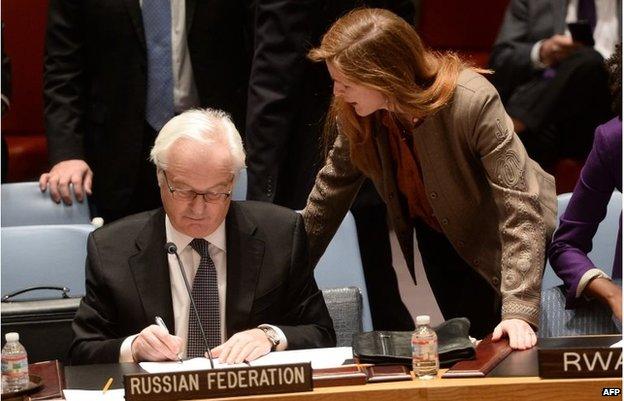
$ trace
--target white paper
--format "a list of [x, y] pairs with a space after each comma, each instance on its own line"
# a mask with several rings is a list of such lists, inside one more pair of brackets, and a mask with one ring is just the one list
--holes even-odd
[[[317, 369], [335, 367], [342, 365], [346, 359], [351, 359], [353, 356], [351, 347], [336, 347], [332, 348], [322, 348], [299, 350], [272, 352], [250, 363], [251, 366], [257, 366], [274, 365], [307, 362], [311, 362], [313, 369]], [[206, 370], [210, 369], [210, 364], [208, 359], [204, 358], [193, 358], [195, 359], [186, 360], [181, 363], [173, 361], [163, 362], [141, 362], [139, 366], [149, 373], [157, 373], [174, 372], [198, 370]], [[243, 364], [223, 364], [214, 359], [215, 368], [245, 367], [249, 365]]]
[[[210, 363], [207, 358], [199, 357], [188, 360], [185, 360], [181, 363], [176, 361], [158, 362], [140, 362], [139, 365], [146, 371], [150, 373], [163, 373], [200, 370], [207, 370], [211, 369]], [[219, 363], [218, 359], [213, 359], [215, 369], [235, 367], [249, 366], [245, 364], [225, 364]]]
[[65, 389], [63, 391], [66, 401], [125, 401], [125, 394], [124, 389], [112, 389], [108, 390], [104, 395], [102, 390], [79, 390]]
[[624, 339], [617, 342], [610, 346], [612, 348], [624, 348]]
[[318, 369], [336, 367], [341, 366], [345, 360], [353, 358], [352, 347], [334, 347], [332, 348], [322, 348], [299, 350], [272, 352], [256, 360], [251, 362], [251, 366], [257, 366], [306, 362], [311, 362], [313, 369]]

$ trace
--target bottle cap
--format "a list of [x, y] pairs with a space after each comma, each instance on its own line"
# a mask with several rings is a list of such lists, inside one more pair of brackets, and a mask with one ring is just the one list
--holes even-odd
[[10, 332], [5, 334], [5, 338], [7, 342], [14, 342], [19, 341], [19, 334], [16, 332]]
[[419, 325], [428, 325], [430, 322], [430, 316], [428, 315], [420, 315], [416, 317], [416, 324]]

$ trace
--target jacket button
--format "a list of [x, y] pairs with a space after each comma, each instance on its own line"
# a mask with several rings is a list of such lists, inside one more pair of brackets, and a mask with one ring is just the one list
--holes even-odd
[[479, 258], [475, 258], [473, 261], [473, 262], [475, 266], [479, 266], [480, 265], [480, 261]]
[[430, 196], [432, 199], [436, 199], [438, 196], [439, 195], [435, 192], [431, 192], [430, 195]]
[[459, 247], [463, 247], [465, 246], [465, 242], [461, 240], [458, 241], [458, 245]]
[[389, 193], [388, 197], [391, 201], [394, 197], [394, 193], [392, 191], [391, 193]]
[[500, 279], [497, 277], [493, 277], [492, 280], [493, 285], [498, 286], [500, 283]]
[[443, 218], [441, 221], [443, 225], [447, 225], [449, 222], [450, 221], [446, 218]]

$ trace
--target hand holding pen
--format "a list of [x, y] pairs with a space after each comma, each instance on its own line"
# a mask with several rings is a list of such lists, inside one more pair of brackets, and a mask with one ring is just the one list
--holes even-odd
[[132, 343], [131, 348], [133, 358], [135, 362], [146, 361], [155, 361], [176, 360], [181, 362], [179, 355], [182, 350], [183, 341], [180, 337], [170, 334], [164, 322], [158, 323], [158, 317], [156, 323], [145, 328], [139, 333]]

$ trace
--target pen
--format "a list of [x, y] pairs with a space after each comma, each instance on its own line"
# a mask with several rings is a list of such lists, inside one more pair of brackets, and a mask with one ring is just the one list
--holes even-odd
[[111, 376], [105, 384], [102, 390], [102, 394], [105, 394], [109, 389], [113, 381], [113, 379]]
[[[169, 331], [164, 321], [160, 316], [156, 316], [155, 319], [155, 323], [160, 327], [164, 329], [169, 333]], [[183, 362], [179, 355], [178, 356], [178, 362], [181, 363]]]

